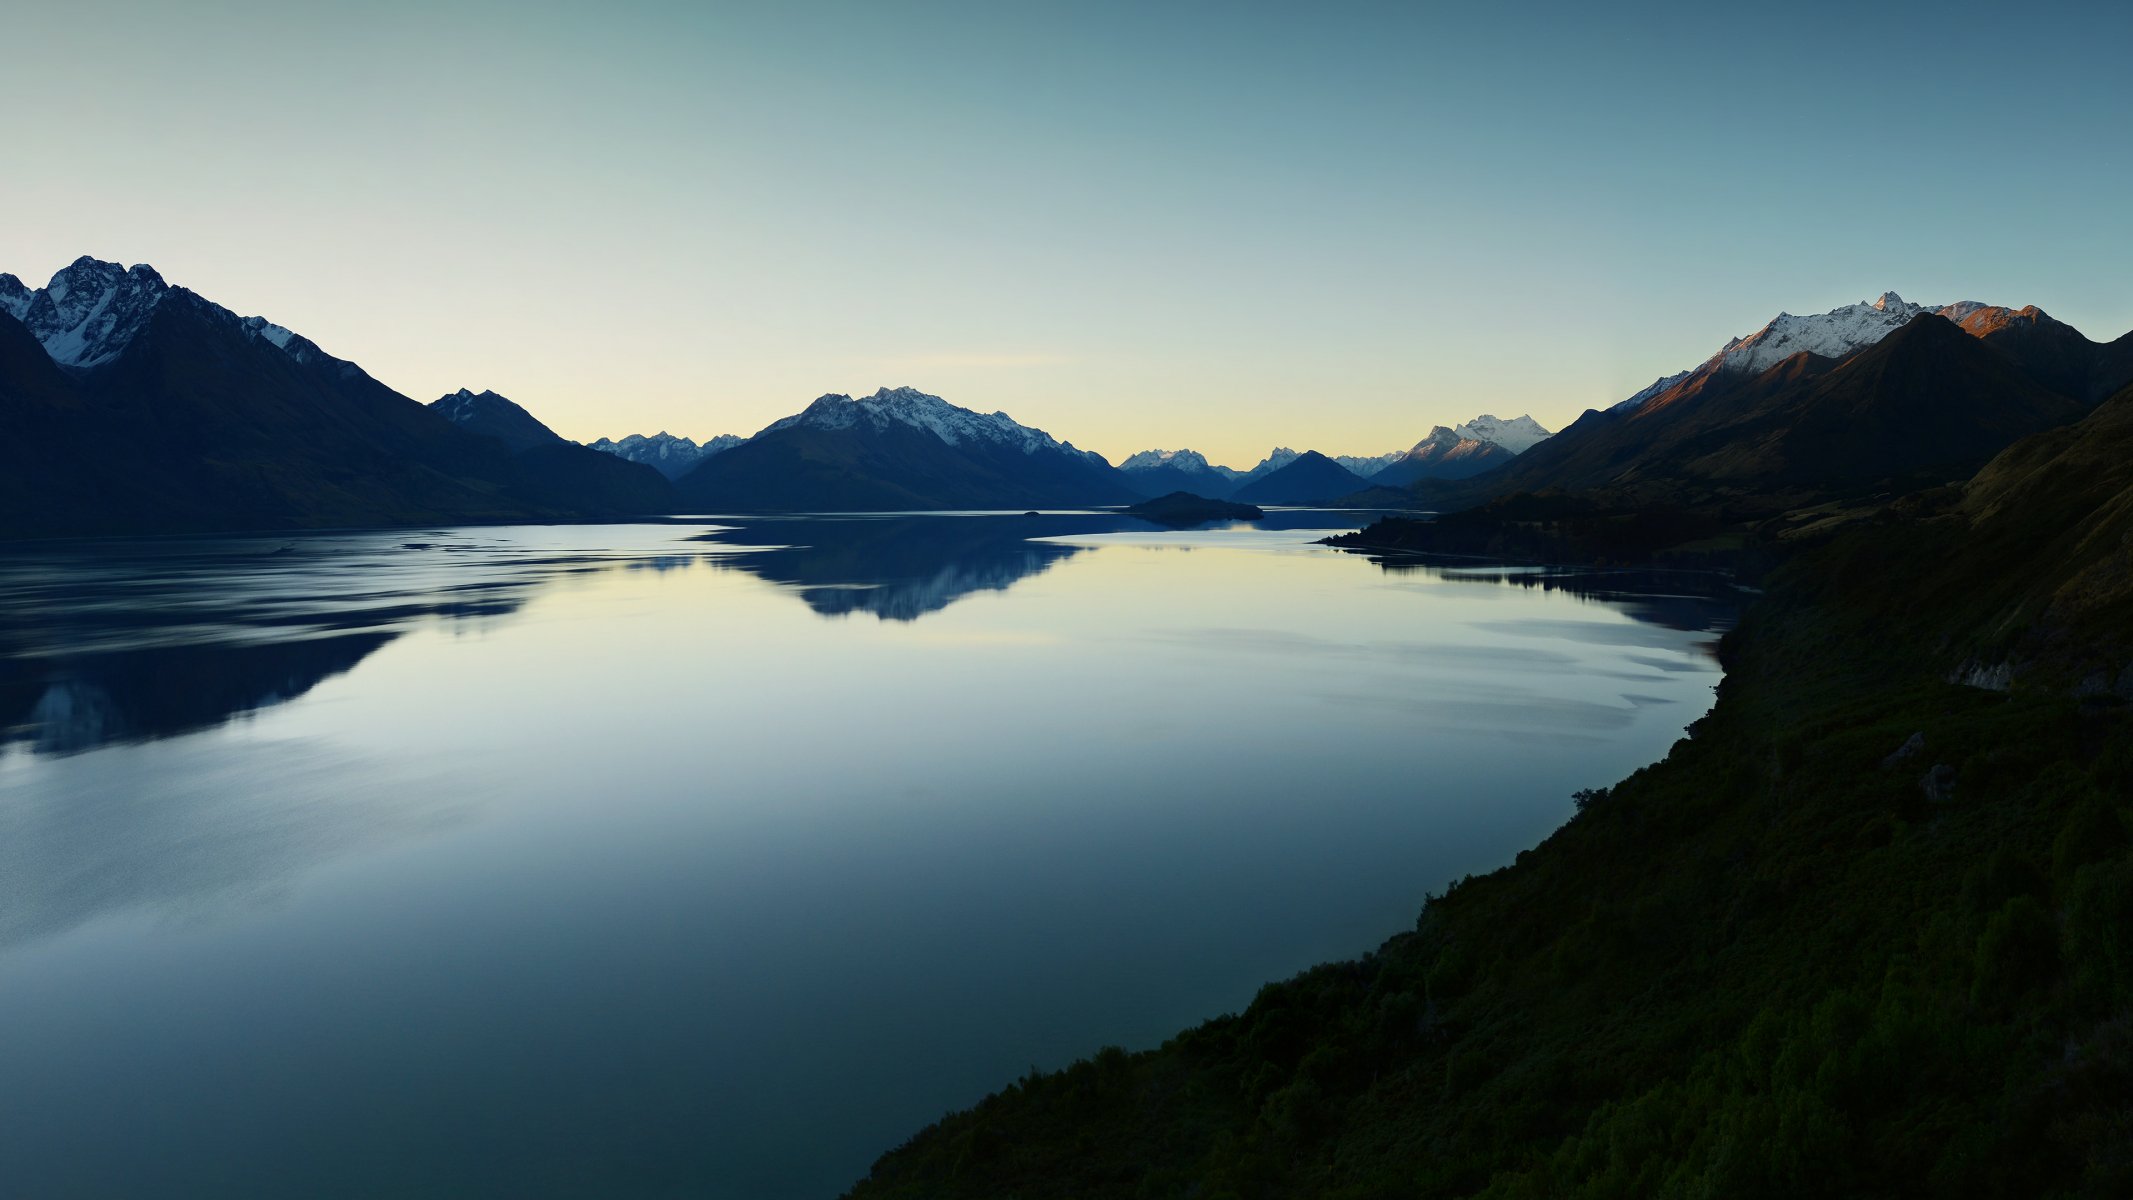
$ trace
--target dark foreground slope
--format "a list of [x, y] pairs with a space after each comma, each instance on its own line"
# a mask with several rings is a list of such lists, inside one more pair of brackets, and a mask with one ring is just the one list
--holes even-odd
[[[1968, 485], [1912, 497], [1841, 524], [1807, 524], [1726, 647], [1729, 672], [1716, 707], [1665, 760], [1583, 800], [1576, 818], [1509, 868], [1457, 882], [1376, 953], [1267, 986], [1243, 1013], [1214, 1020], [1148, 1053], [1105, 1052], [1058, 1074], [1029, 1076], [883, 1157], [857, 1197], [2123, 1195], [2133, 1191], [2133, 861], [2126, 824], [2133, 787], [2133, 541], [2133, 394], [2122, 394], [2077, 425], [2017, 444]], [[1949, 683], [1956, 672], [2013, 683], [2005, 692]]]

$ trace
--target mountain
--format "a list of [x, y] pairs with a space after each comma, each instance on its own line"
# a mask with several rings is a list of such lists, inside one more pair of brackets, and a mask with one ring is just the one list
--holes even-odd
[[1614, 412], [1624, 412], [1633, 410], [1642, 406], [1644, 402], [1661, 393], [1670, 389], [1684, 381], [1693, 372], [1685, 370], [1670, 375], [1661, 377], [1629, 397], [1611, 406], [1607, 411]]
[[1143, 451], [1130, 456], [1120, 463], [1118, 468], [1136, 489], [1146, 494], [1160, 496], [1179, 490], [1213, 498], [1226, 497], [1246, 476], [1231, 468], [1210, 464], [1204, 456], [1194, 450], [1184, 449], [1175, 451], [1161, 450]]
[[1517, 453], [1497, 443], [1463, 435], [1455, 429], [1439, 425], [1411, 449], [1368, 479], [1371, 486], [1403, 487], [1424, 479], [1463, 479], [1489, 470], [1513, 459]]
[[1938, 315], [1924, 314], [1840, 361], [1802, 350], [1759, 373], [1701, 369], [1633, 410], [1588, 413], [1570, 427], [1484, 479], [1489, 494], [1551, 490], [1611, 491], [1640, 503], [1724, 503], [1764, 511], [1867, 490], [1962, 478], [2018, 438], [2072, 420], [2082, 412], [2080, 402], [2039, 385], [2008, 357]]
[[672, 490], [662, 473], [562, 438], [520, 405], [490, 390], [475, 393], [463, 388], [428, 405], [465, 433], [495, 440], [512, 453], [520, 480], [544, 491], [572, 495], [605, 511], [629, 514], [663, 513], [672, 507]]
[[1408, 452], [1396, 450], [1377, 455], [1365, 456], [1345, 455], [1333, 456], [1336, 462], [1360, 477], [1368, 479], [1380, 471], [1405, 457]]
[[1553, 435], [1528, 414], [1508, 421], [1485, 413], [1468, 422], [1452, 427], [1437, 426], [1411, 449], [1399, 455], [1367, 479], [1372, 487], [1405, 487], [1425, 479], [1452, 480], [1468, 478], [1494, 469]]
[[2133, 332], [2110, 343], [2098, 344], [2034, 306], [2013, 309], [1964, 301], [1941, 309], [1939, 314], [1957, 323], [1964, 331], [2013, 358], [2031, 378], [2049, 388], [2089, 404], [2098, 403], [2133, 383]]
[[463, 388], [428, 405], [461, 429], [471, 433], [494, 438], [516, 453], [539, 446], [559, 444], [565, 441], [524, 408], [504, 397], [487, 390], [477, 394]]
[[25, 325], [56, 364], [87, 370], [108, 363], [119, 355], [144, 326], [169, 289], [162, 277], [146, 263], [127, 267], [83, 256], [54, 275], [45, 288], [30, 291], [14, 275], [0, 275], [0, 307]]
[[520, 461], [492, 439], [466, 434], [437, 414], [279, 325], [238, 315], [162, 278], [153, 270], [83, 258], [33, 292], [8, 275], [0, 285], [0, 536], [10, 537], [596, 517], [665, 507], [656, 472], [647, 488], [576, 461]]
[[1076, 449], [1042, 431], [1016, 423], [1004, 413], [980, 414], [910, 388], [884, 389], [860, 399], [834, 394], [821, 397], [800, 413], [775, 421], [746, 442], [701, 463], [675, 483], [682, 505], [698, 511], [872, 511], [1009, 508], [1127, 503], [1143, 498], [1137, 487], [1100, 455]]
[[1496, 445], [1515, 455], [1524, 452], [1553, 434], [1529, 415], [1506, 420], [1498, 418], [1491, 414], [1483, 414], [1466, 423], [1453, 427], [1453, 432], [1462, 438]]
[[1368, 487], [1367, 481], [1328, 457], [1315, 451], [1308, 451], [1294, 457], [1290, 462], [1238, 487], [1227, 498], [1235, 502], [1256, 505], [1308, 505], [1325, 503]]
[[1608, 410], [1631, 411], [1693, 379], [1752, 377], [1801, 352], [1837, 361], [1870, 346], [1928, 312], [1942, 317], [2015, 359], [2034, 380], [2051, 389], [2093, 405], [2133, 382], [2133, 332], [2109, 344], [2097, 344], [2033, 306], [2016, 309], [1969, 300], [1936, 307], [1910, 303], [1891, 290], [1872, 302], [1861, 302], [1806, 317], [1783, 312], [1755, 333], [1730, 340], [1700, 366], [1660, 379]]
[[1276, 447], [1259, 463], [1244, 473], [1242, 482], [1255, 481], [1294, 462], [1300, 455], [1299, 451], [1286, 447]]
[[670, 480], [678, 479], [708, 458], [742, 444], [746, 439], [736, 435], [719, 435], [699, 444], [687, 437], [675, 436], [663, 430], [653, 436], [630, 434], [618, 441], [602, 438], [590, 444], [590, 448], [630, 461], [653, 467]]

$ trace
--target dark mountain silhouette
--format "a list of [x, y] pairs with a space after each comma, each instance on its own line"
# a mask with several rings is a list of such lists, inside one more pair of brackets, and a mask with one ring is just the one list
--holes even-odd
[[1304, 505], [1324, 503], [1358, 491], [1367, 486], [1366, 481], [1330, 458], [1316, 451], [1307, 451], [1287, 464], [1236, 489], [1226, 498], [1247, 504]]
[[702, 512], [875, 511], [946, 509], [1008, 509], [1129, 503], [1143, 496], [1101, 457], [1078, 450], [999, 414], [982, 415], [910, 389], [885, 389], [870, 397], [824, 396], [801, 413], [777, 422], [742, 444], [709, 459], [676, 482], [677, 496], [685, 509]]
[[2082, 402], [2039, 383], [2013, 357], [1939, 316], [1926, 313], [1841, 361], [1800, 352], [1755, 375], [1706, 365], [1631, 411], [1590, 411], [1567, 429], [1490, 474], [1416, 494], [1445, 510], [1519, 492], [1581, 491], [1636, 505], [1716, 505], [1730, 511], [1771, 512], [1813, 500], [1960, 479], [2017, 439], [2075, 419]]
[[463, 388], [432, 402], [428, 406], [466, 432], [495, 438], [515, 453], [538, 447], [564, 443], [564, 439], [515, 402], [488, 390], [477, 393]]
[[978, 591], [1003, 590], [1082, 551], [1082, 546], [1031, 539], [1074, 534], [1104, 533], [1145, 526], [1131, 519], [1109, 514], [1055, 514], [1043, 516], [922, 516], [740, 520], [703, 535], [701, 540], [729, 545], [778, 547], [720, 555], [710, 561], [790, 588], [820, 616], [838, 617], [865, 612], [885, 620], [913, 621]]
[[673, 493], [662, 471], [563, 439], [516, 402], [490, 391], [475, 393], [462, 389], [427, 406], [466, 432], [498, 441], [514, 455], [514, 475], [520, 486], [533, 493], [566, 496], [616, 514], [644, 514], [670, 511]]
[[[288, 331], [234, 314], [141, 268], [123, 277], [134, 302], [123, 328], [102, 329], [91, 315], [81, 328], [95, 328], [93, 366], [62, 368], [27, 326], [0, 310], [0, 535], [8, 537], [601, 517], [666, 507], [656, 472], [588, 451], [519, 459], [493, 439], [467, 435], [436, 414]], [[51, 334], [57, 344], [72, 347], [84, 335], [71, 328]]]
[[2016, 309], [1980, 304], [1965, 312], [1947, 311], [1943, 313], [1966, 332], [2007, 355], [2036, 383], [2087, 404], [2097, 404], [2133, 382], [2133, 332], [2110, 343], [2098, 343], [2032, 305]]

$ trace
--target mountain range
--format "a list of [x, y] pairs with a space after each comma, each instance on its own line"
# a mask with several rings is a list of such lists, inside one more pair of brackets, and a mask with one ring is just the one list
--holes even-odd
[[675, 481], [680, 504], [693, 511], [829, 511], [1018, 508], [1034, 506], [1124, 504], [1143, 498], [1141, 491], [1099, 454], [1082, 450], [1000, 413], [980, 414], [911, 388], [901, 386], [858, 399], [842, 394], [823, 395], [799, 413], [772, 423], [743, 443], [707, 459]]
[[2038, 309], [1983, 304], [1916, 305], [1893, 293], [1821, 314], [1780, 316], [1710, 357], [1552, 435], [1528, 416], [1439, 426], [1405, 452], [1339, 458], [1280, 446], [1247, 472], [1217, 465], [1192, 450], [1145, 450], [1117, 465], [999, 412], [984, 414], [906, 386], [863, 396], [827, 395], [745, 439], [727, 434], [701, 444], [665, 433], [578, 446], [496, 392], [460, 389], [424, 407], [281, 324], [236, 313], [164, 280], [154, 269], [81, 258], [37, 289], [0, 274], [0, 535], [20, 536], [463, 521], [587, 519], [674, 512], [990, 509], [1118, 505], [1179, 491], [1261, 505], [1364, 503], [1451, 510], [1525, 492], [1582, 493], [1607, 504], [1702, 506], [1765, 513], [1816, 501], [1961, 478], [2017, 438], [2067, 423], [2133, 379], [2133, 335], [2098, 344]]
[[617, 441], [603, 437], [589, 444], [590, 448], [653, 467], [670, 480], [678, 479], [708, 458], [738, 445], [747, 439], [731, 434], [718, 435], [700, 444], [688, 437], [674, 435], [663, 430], [653, 435], [630, 434]]
[[1317, 462], [1270, 489], [1257, 487], [1259, 481], [1294, 464], [1304, 453], [1279, 446], [1248, 472], [1210, 464], [1203, 454], [1190, 450], [1151, 450], [1133, 454], [1119, 468], [1141, 490], [1157, 494], [1182, 490], [1213, 498], [1277, 504], [1324, 503], [1371, 486], [1401, 488], [1423, 479], [1461, 479], [1497, 467], [1550, 437], [1550, 432], [1529, 415], [1507, 420], [1486, 413], [1454, 427], [1438, 426], [1412, 448], [1373, 456], [1319, 456], [1347, 474], [1333, 473]]

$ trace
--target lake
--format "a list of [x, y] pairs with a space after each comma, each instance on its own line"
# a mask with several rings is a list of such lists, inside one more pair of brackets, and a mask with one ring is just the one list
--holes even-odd
[[1261, 983], [1368, 950], [1413, 922], [1429, 890], [1505, 863], [1571, 815], [1571, 795], [1657, 759], [1710, 704], [1731, 606], [1675, 579], [1377, 562], [1310, 543], [1353, 515], [1275, 511], [1263, 525], [1172, 532], [1110, 514], [708, 519], [667, 524], [453, 529], [15, 546], [0, 555], [0, 1157], [12, 1196], [833, 1196], [918, 1128], [1035, 1068], [1054, 1069], [1110, 1043], [1136, 1048], [1249, 1002]]

